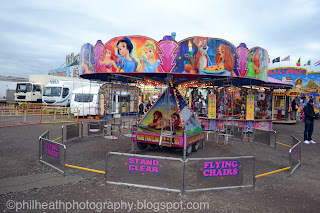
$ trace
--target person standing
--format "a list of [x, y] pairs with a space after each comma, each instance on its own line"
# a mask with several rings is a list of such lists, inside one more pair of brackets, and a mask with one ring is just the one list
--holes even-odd
[[298, 104], [296, 102], [294, 98], [291, 105], [291, 106], [293, 114], [293, 119], [296, 120], [296, 117], [298, 108]]
[[139, 114], [141, 117], [144, 113], [144, 101], [142, 101], [139, 106]]
[[148, 111], [151, 107], [151, 103], [150, 100], [149, 100], [146, 106], [146, 107]]
[[305, 124], [304, 137], [304, 142], [305, 144], [309, 144], [311, 143], [315, 144], [316, 142], [312, 140], [311, 136], [312, 136], [314, 125], [314, 120], [316, 117], [313, 106], [313, 99], [310, 99], [306, 105], [303, 109], [305, 116], [304, 120]]

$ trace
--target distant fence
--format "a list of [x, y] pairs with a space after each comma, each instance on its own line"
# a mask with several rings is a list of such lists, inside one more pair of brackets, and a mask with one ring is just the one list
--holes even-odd
[[78, 116], [74, 116], [72, 112], [72, 111], [77, 110], [78, 110], [77, 108], [65, 107], [46, 107], [42, 109], [42, 116], [41, 123], [51, 123], [70, 122], [75, 122], [78, 120]]
[[126, 117], [116, 117], [108, 118], [97, 120], [93, 120], [74, 123], [66, 124], [62, 126], [62, 144], [66, 141], [78, 138], [86, 137], [103, 136], [110, 139], [117, 139], [116, 135], [118, 136], [123, 135], [127, 137], [131, 137], [133, 135], [124, 131], [127, 130], [131, 131], [132, 126], [136, 121], [136, 117], [132, 116], [128, 116]]
[[76, 107], [64, 107], [60, 105], [56, 105], [52, 104], [51, 105], [47, 105], [40, 103], [10, 102], [4, 102], [0, 104], [0, 127], [15, 126], [35, 124], [46, 123], [76, 122], [79, 120], [79, 116], [88, 116], [81, 119], [84, 120], [95, 120], [99, 119], [99, 108], [95, 107], [78, 108]]
[[41, 108], [35, 108], [4, 108], [0, 109], [0, 127], [12, 126], [25, 125], [36, 124], [40, 124], [41, 122], [42, 111]]

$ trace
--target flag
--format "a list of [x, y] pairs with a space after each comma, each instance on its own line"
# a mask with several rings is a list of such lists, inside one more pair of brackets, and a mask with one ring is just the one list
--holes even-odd
[[274, 59], [273, 58], [272, 63], [280, 62], [280, 57], [278, 57]]
[[309, 65], [311, 65], [311, 60], [310, 60], [305, 64], [304, 65], [304, 66]]
[[314, 66], [316, 66], [320, 65], [320, 61], [319, 61], [315, 63]]
[[298, 61], [296, 63], [297, 66], [302, 66], [300, 64], [301, 56]]
[[290, 55], [282, 59], [282, 61], [290, 61]]

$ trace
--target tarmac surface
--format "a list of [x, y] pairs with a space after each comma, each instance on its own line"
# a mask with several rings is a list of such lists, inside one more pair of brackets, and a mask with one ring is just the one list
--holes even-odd
[[[320, 121], [315, 121], [313, 139], [319, 143], [310, 145], [302, 144], [302, 164], [291, 177], [284, 171], [257, 178], [255, 189], [246, 188], [197, 192], [189, 192], [182, 195], [180, 193], [106, 184], [103, 174], [68, 168], [66, 176], [39, 162], [39, 136], [49, 129], [51, 140], [61, 137], [61, 124], [45, 124], [0, 128], [0, 212], [7, 212], [320, 212]], [[205, 148], [191, 154], [191, 158], [215, 157], [254, 156], [256, 160], [256, 175], [287, 167], [289, 166], [288, 153], [289, 147], [277, 145], [276, 149], [260, 144], [235, 140], [229, 147], [215, 142], [212, 134]], [[99, 136], [74, 140], [66, 142], [67, 150], [67, 163], [83, 167], [104, 171], [105, 165], [105, 157], [108, 151], [130, 153], [131, 149], [131, 138], [122, 137], [118, 140], [107, 140]], [[284, 144], [291, 145], [292, 135], [296, 136], [299, 140], [303, 140], [304, 122], [298, 121], [294, 125], [274, 124], [273, 128], [277, 133], [277, 141]], [[142, 154], [182, 158], [181, 150], [150, 148], [145, 151], [136, 152]], [[173, 172], [167, 177], [171, 184], [176, 177]], [[187, 179], [193, 177], [187, 175]]]

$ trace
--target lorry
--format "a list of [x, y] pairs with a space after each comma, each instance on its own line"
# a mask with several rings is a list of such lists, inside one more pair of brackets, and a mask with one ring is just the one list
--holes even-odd
[[12, 102], [14, 101], [14, 97], [13, 95], [15, 91], [17, 81], [13, 81], [12, 79], [16, 80], [13, 78], [15, 77], [4, 77], [0, 76], [0, 102]]
[[49, 82], [66, 81], [88, 82], [89, 83], [90, 81], [86, 79], [82, 79], [76, 78], [57, 76], [47, 75], [30, 75], [29, 77], [29, 81], [27, 82], [17, 82], [16, 87], [16, 91], [14, 94], [14, 101], [19, 102], [36, 102], [41, 103], [42, 101], [42, 97], [44, 89], [44, 88]]
[[90, 87], [99, 86], [99, 84], [95, 83], [87, 82], [67, 81], [51, 81], [50, 83], [45, 86], [44, 91], [42, 97], [42, 102], [45, 104], [51, 104], [58, 105], [66, 107], [70, 107], [71, 98], [74, 91], [75, 90], [79, 88], [86, 87]]
[[74, 116], [88, 116], [99, 115], [99, 97], [100, 85], [96, 86], [87, 86], [79, 88], [74, 90], [71, 99], [71, 105], [70, 103], [71, 111]]

